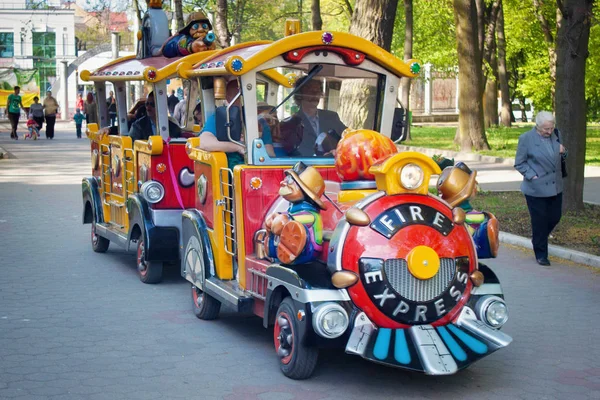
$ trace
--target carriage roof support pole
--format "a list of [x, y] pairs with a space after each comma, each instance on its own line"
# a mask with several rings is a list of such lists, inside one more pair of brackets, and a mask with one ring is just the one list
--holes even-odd
[[68, 92], [68, 60], [61, 60], [61, 79], [63, 84], [61, 89], [62, 91], [61, 120], [66, 121], [69, 119]]
[[119, 131], [120, 135], [124, 136], [128, 135], [127, 110], [127, 87], [126, 82], [121, 81], [114, 83], [116, 99]]
[[100, 82], [96, 81], [94, 84], [96, 93], [96, 97], [95, 99], [98, 111], [98, 115], [99, 119], [98, 123], [100, 128], [108, 126], [109, 123], [108, 116], [106, 100], [106, 82]]
[[155, 83], [153, 88], [154, 94], [155, 107], [157, 115], [157, 135], [160, 134], [164, 141], [168, 140], [169, 136], [168, 114], [167, 97], [166, 92], [167, 94], [166, 80], [164, 80]]

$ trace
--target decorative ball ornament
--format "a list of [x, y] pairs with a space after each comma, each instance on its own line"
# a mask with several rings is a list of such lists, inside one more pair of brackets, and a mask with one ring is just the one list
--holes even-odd
[[155, 68], [151, 67], [147, 67], [144, 71], [144, 78], [149, 81], [154, 81], [157, 77], [157, 71]]
[[334, 37], [332, 33], [330, 32], [324, 32], [322, 35], [322, 42], [326, 45], [330, 45], [333, 41]]
[[410, 64], [410, 70], [413, 74], [417, 74], [419, 73], [421, 69], [421, 65], [417, 62], [415, 61]]
[[288, 82], [291, 86], [292, 87], [294, 87], [296, 82], [298, 78], [298, 75], [295, 73], [292, 72], [288, 73], [284, 76], [287, 78]]
[[243, 68], [243, 62], [239, 59], [234, 59], [231, 64], [231, 67], [234, 72], [240, 72]]
[[368, 172], [370, 167], [380, 161], [398, 152], [397, 148], [391, 139], [375, 131], [363, 129], [355, 130], [351, 130], [347, 129], [343, 134], [342, 138], [338, 143], [336, 150], [335, 166], [338, 176], [344, 181], [369, 180], [374, 180], [375, 176]]

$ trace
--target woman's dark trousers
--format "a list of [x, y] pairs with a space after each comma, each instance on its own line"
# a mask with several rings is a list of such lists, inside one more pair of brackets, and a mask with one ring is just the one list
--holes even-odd
[[531, 219], [532, 233], [532, 243], [536, 259], [544, 258], [548, 258], [548, 237], [560, 220], [562, 213], [562, 193], [551, 197], [536, 197], [525, 195]]
[[46, 116], [46, 125], [47, 123], [46, 132], [46, 137], [52, 139], [53, 139], [54, 135], [54, 129], [56, 118], [56, 116]]

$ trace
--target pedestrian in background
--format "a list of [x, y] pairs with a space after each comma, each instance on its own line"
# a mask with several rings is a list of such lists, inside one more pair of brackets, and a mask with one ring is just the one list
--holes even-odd
[[21, 109], [24, 108], [22, 104], [22, 99], [20, 95], [20, 86], [14, 86], [14, 92], [8, 96], [6, 111], [8, 117], [11, 125], [11, 139], [18, 140], [18, 136], [17, 132]]
[[94, 100], [94, 97], [92, 93], [88, 93], [86, 98], [86, 102], [84, 107], [85, 109], [86, 126], [92, 123], [98, 123], [98, 114], [96, 104]]
[[80, 111], [80, 109], [76, 109], [75, 113], [73, 118], [76, 126], [76, 134], [79, 139], [82, 137], [82, 123], [84, 119], [83, 115]]
[[172, 90], [170, 96], [168, 96], [167, 101], [168, 109], [171, 116], [173, 116], [175, 107], [178, 103], [179, 101], [178, 97], [175, 94], [175, 90]]
[[52, 140], [54, 137], [54, 130], [56, 118], [56, 113], [58, 112], [59, 106], [57, 101], [52, 95], [52, 91], [47, 91], [47, 95], [43, 103], [43, 107], [45, 116], [46, 124], [46, 138]]
[[83, 113], [84, 107], [84, 102], [82, 97], [82, 93], [78, 93], [77, 97], [76, 104], [75, 108], [81, 110]]
[[32, 115], [39, 128], [40, 132], [43, 127], [44, 119], [44, 113], [43, 106], [39, 101], [39, 97], [35, 96], [33, 99], [34, 103], [30, 105], [30, 109], [29, 111]]
[[560, 220], [562, 213], [562, 203], [563, 181], [561, 166], [561, 159], [563, 152], [566, 156], [566, 150], [562, 144], [560, 133], [555, 127], [555, 121], [551, 112], [541, 111], [535, 117], [536, 127], [520, 136], [514, 166], [524, 177], [521, 186], [521, 190], [525, 196], [531, 219], [533, 249], [538, 264], [549, 267], [548, 252], [548, 237]]
[[116, 100], [113, 91], [110, 91], [109, 96], [107, 100], [107, 106], [110, 123], [110, 126], [115, 126], [116, 119], [117, 115], [117, 111]]

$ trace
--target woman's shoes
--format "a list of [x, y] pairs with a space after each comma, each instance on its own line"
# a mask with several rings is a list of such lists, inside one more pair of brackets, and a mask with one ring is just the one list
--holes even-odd
[[539, 265], [546, 266], [550, 266], [551, 264], [549, 260], [548, 259], [544, 257], [545, 258], [540, 258], [536, 259], [536, 260]]

